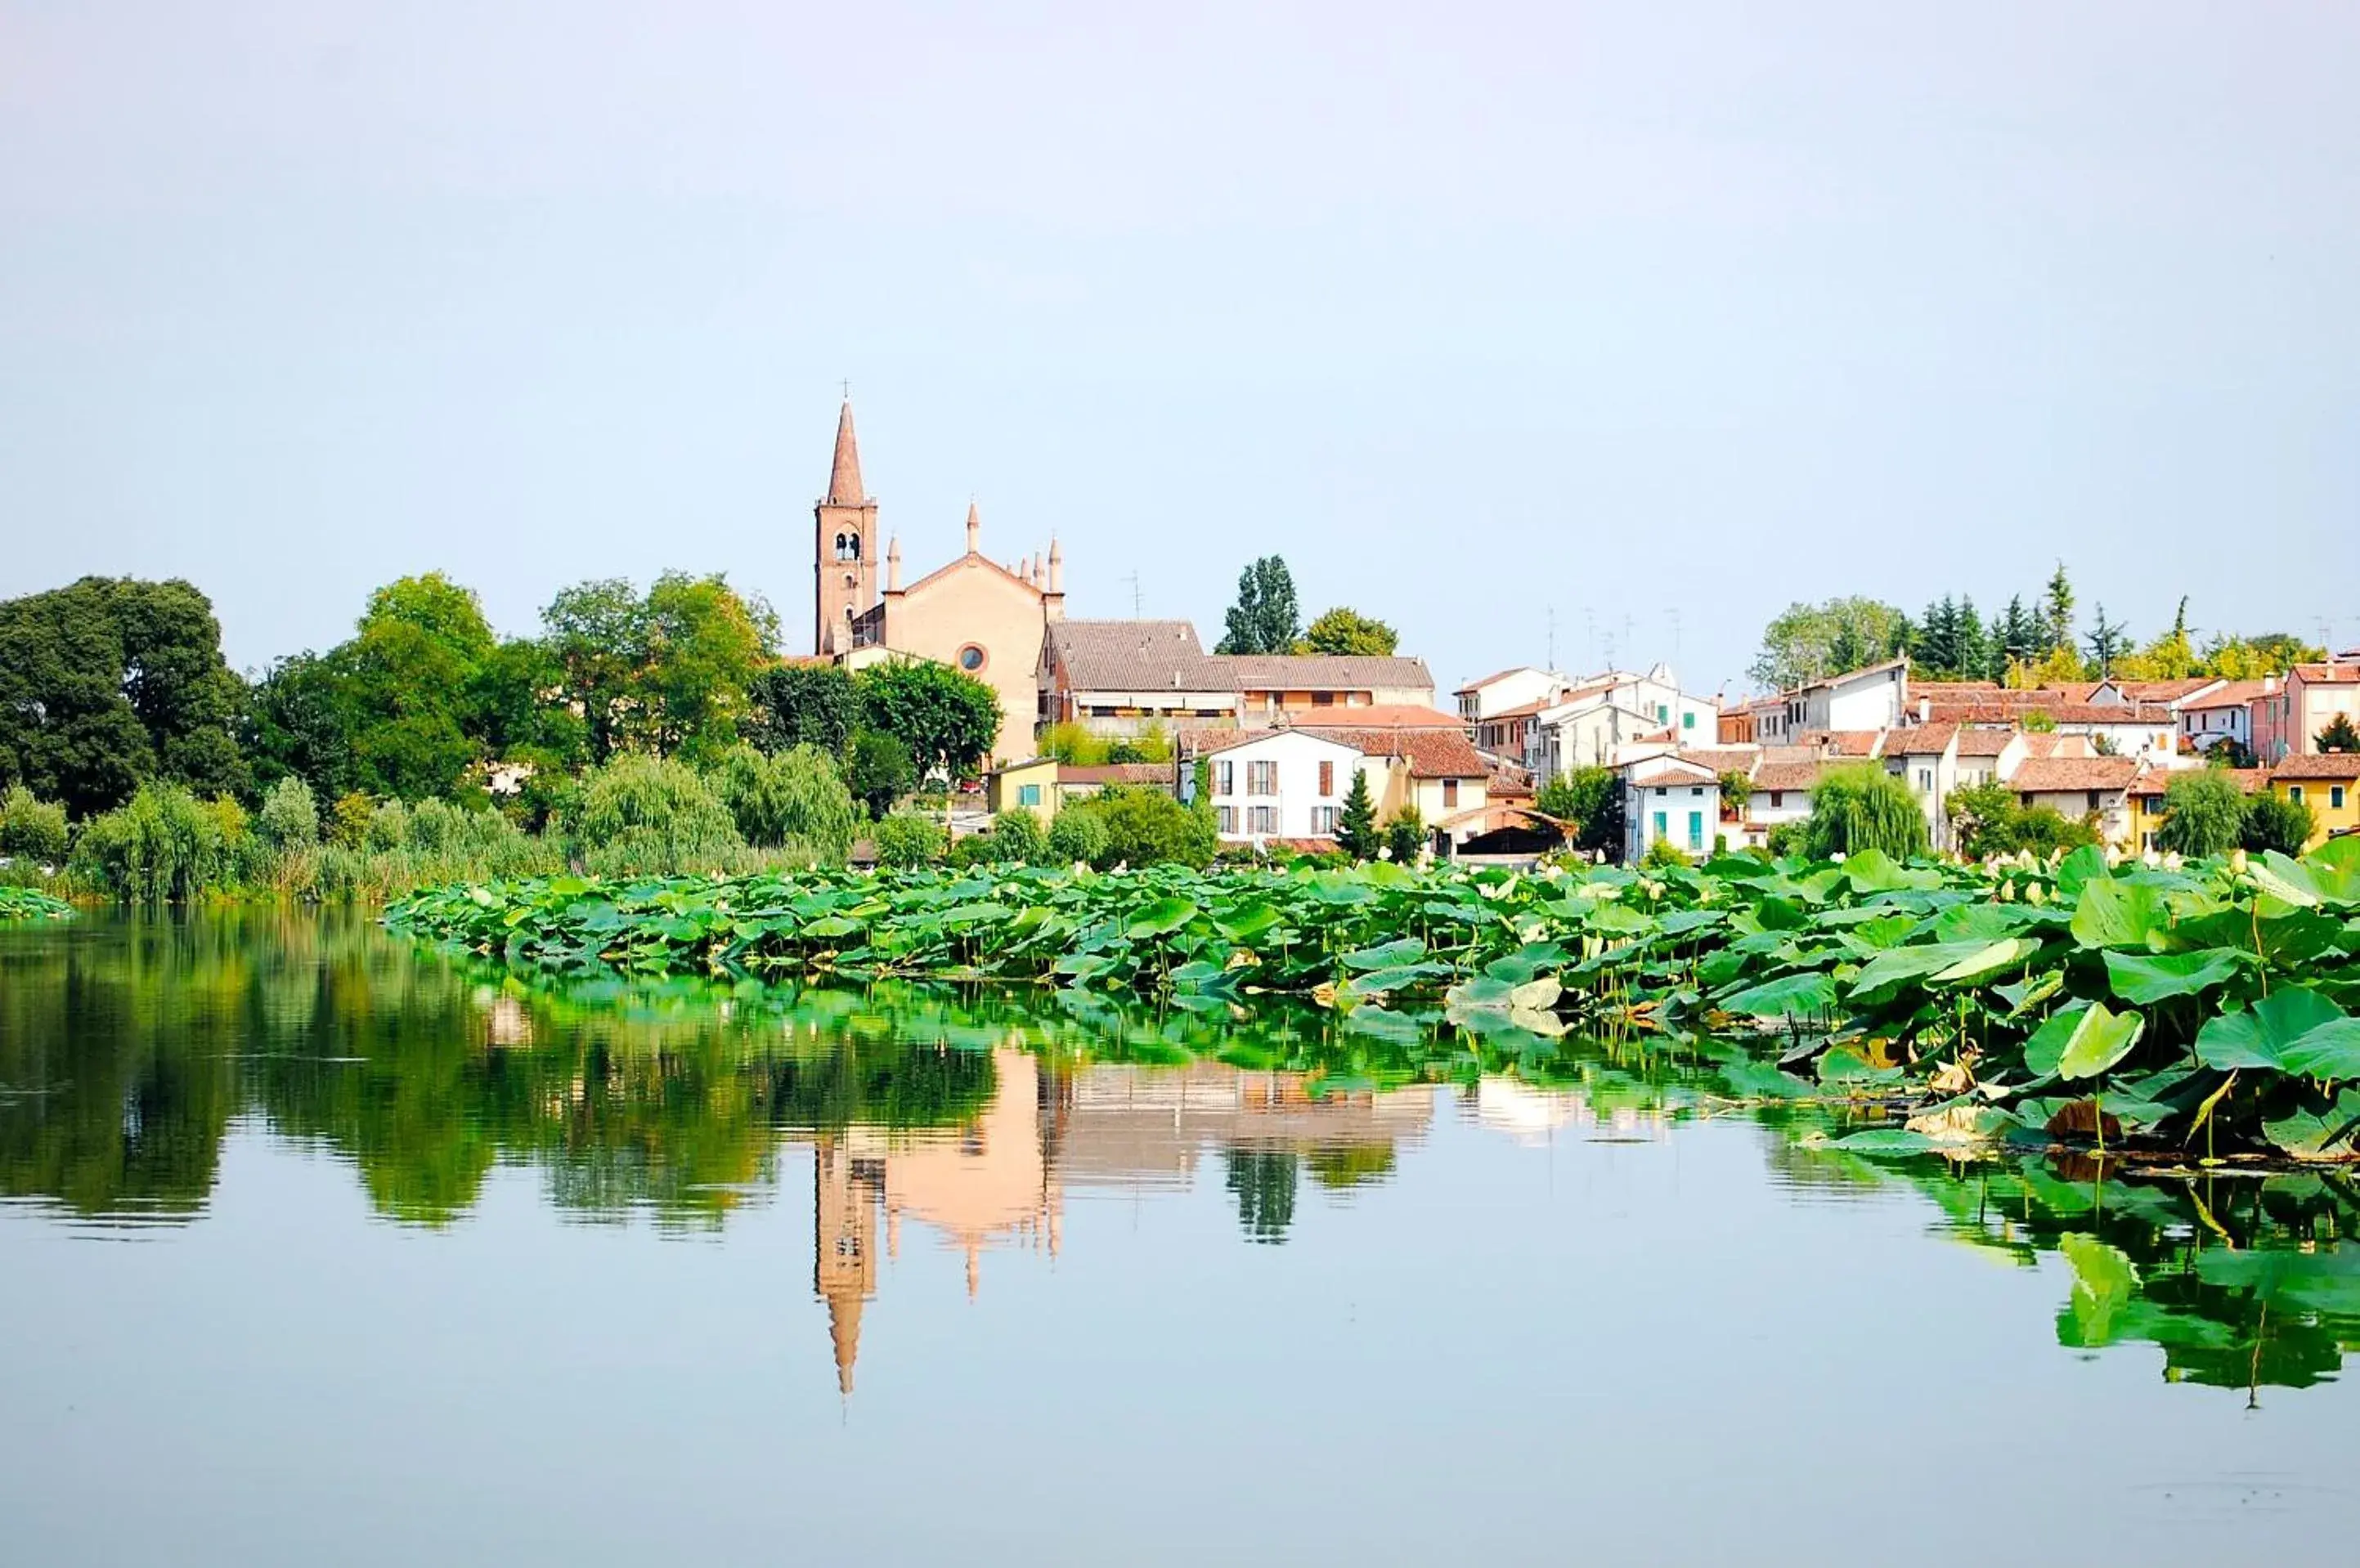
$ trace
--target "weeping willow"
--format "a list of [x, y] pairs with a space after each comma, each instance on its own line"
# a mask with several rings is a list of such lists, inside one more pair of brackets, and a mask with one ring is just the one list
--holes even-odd
[[1806, 840], [1809, 855], [1818, 858], [1877, 850], [1899, 862], [1928, 852], [1928, 826], [1918, 803], [1903, 781], [1872, 763], [1830, 769], [1814, 789]]

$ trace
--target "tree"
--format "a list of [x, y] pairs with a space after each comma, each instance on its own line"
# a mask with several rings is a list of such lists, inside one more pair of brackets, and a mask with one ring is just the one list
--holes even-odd
[[478, 682], [497, 644], [475, 594], [438, 572], [398, 580], [373, 592], [352, 639], [331, 654], [332, 668], [345, 688], [342, 704], [351, 719], [352, 751], [359, 786], [374, 793], [410, 800], [449, 795], [482, 752], [472, 734]]
[[2250, 852], [2278, 851], [2288, 855], [2299, 855], [2316, 830], [2316, 818], [2309, 806], [2266, 790], [2248, 800], [2239, 838], [2240, 846]]
[[845, 752], [860, 723], [861, 701], [851, 672], [836, 663], [784, 662], [759, 670], [748, 683], [748, 713], [742, 729], [745, 738], [762, 751], [774, 753], [805, 743], [830, 752]]
[[1983, 678], [1994, 681], [2004, 681], [2012, 667], [2031, 664], [2043, 650], [2044, 634], [2039, 619], [2025, 607], [2020, 595], [2013, 597], [1994, 626], [1987, 642], [1986, 661]]
[[871, 666], [856, 676], [866, 726], [894, 737], [905, 746], [921, 778], [940, 773], [951, 783], [973, 776], [997, 739], [1002, 715], [998, 695], [989, 686], [949, 666], [924, 660], [895, 659]]
[[2360, 730], [2348, 714], [2339, 713], [2312, 738], [2322, 753], [2339, 753], [2360, 752]]
[[1754, 792], [1754, 787], [1749, 775], [1743, 769], [1729, 769], [1721, 773], [1718, 781], [1721, 799], [1729, 808], [1741, 813]]
[[180, 782], [204, 795], [243, 790], [248, 782], [233, 729], [245, 691], [220, 654], [218, 624], [206, 597], [188, 583], [87, 577], [63, 588], [0, 602], [0, 783], [19, 782], [82, 817], [122, 802], [149, 779]]
[[581, 713], [586, 727], [591, 764], [602, 765], [627, 742], [626, 726], [634, 708], [634, 678], [646, 655], [647, 629], [643, 609], [633, 584], [622, 578], [585, 582], [560, 591], [541, 614], [546, 642], [561, 673], [560, 698]]
[[1583, 851], [1615, 855], [1622, 853], [1624, 824], [1623, 792], [1620, 777], [1612, 769], [1601, 767], [1577, 768], [1544, 785], [1535, 796], [1535, 809], [1547, 817], [1575, 824], [1571, 838], [1572, 846]]
[[1225, 635], [1215, 650], [1222, 654], [1284, 654], [1293, 650], [1299, 636], [1299, 607], [1291, 575], [1282, 557], [1273, 555], [1252, 561], [1240, 573], [1237, 601], [1227, 613]]
[[1337, 840], [1339, 849], [1359, 860], [1373, 859], [1380, 845], [1375, 807], [1366, 773], [1355, 768], [1338, 821]]
[[2164, 799], [2166, 816], [2158, 834], [2158, 848], [2188, 856], [2217, 855], [2237, 846], [2246, 815], [2244, 792], [2220, 770], [2208, 768], [2185, 772], [2173, 779], [2166, 789]]
[[29, 789], [18, 783], [0, 794], [0, 860], [21, 859], [37, 865], [60, 866], [66, 861], [69, 846], [68, 819], [63, 806], [38, 800]]
[[1103, 867], [1120, 864], [1134, 866], [1174, 862], [1200, 869], [1210, 864], [1218, 848], [1217, 830], [1207, 813], [1185, 807], [1170, 792], [1151, 787], [1114, 786], [1059, 811], [1059, 823], [1076, 811], [1096, 817], [1106, 829], [1107, 845], [1097, 858]]
[[861, 814], [830, 756], [814, 746], [799, 746], [770, 757], [743, 742], [724, 755], [714, 774], [714, 783], [746, 842], [756, 846], [802, 849], [822, 864], [841, 865], [848, 853]]
[[908, 747], [893, 736], [877, 731], [863, 729], [854, 732], [846, 749], [847, 782], [855, 797], [864, 803], [871, 816], [881, 821], [891, 810], [895, 802], [917, 785], [917, 775]]
[[250, 760], [255, 784], [267, 789], [290, 777], [303, 780], [316, 798], [332, 800], [354, 790], [360, 781], [352, 742], [357, 721], [344, 675], [327, 659], [309, 651], [281, 659], [250, 689], [239, 725], [240, 746]]
[[928, 864], [942, 858], [946, 846], [946, 833], [941, 822], [928, 813], [894, 811], [878, 820], [870, 834], [879, 866], [903, 869]]
[[738, 720], [747, 710], [747, 688], [776, 652], [777, 618], [764, 601], [738, 594], [719, 573], [700, 577], [669, 572], [651, 583], [644, 606], [646, 661], [636, 674], [647, 743], [660, 757], [682, 752], [692, 759], [717, 755], [736, 741]]
[[2045, 642], [2044, 652], [2070, 651], [2074, 648], [2074, 594], [2065, 567], [2060, 561], [2045, 591], [2041, 609], [2041, 626]]
[[2113, 674], [2115, 662], [2129, 646], [2126, 629], [2122, 623], [2109, 621], [2103, 604], [2097, 605], [2094, 625], [2088, 639], [2091, 665], [2101, 680], [2108, 678]]
[[1813, 789], [1806, 837], [1807, 853], [1814, 859], [1826, 859], [1838, 853], [1855, 855], [1874, 849], [1899, 862], [1928, 853], [1927, 822], [1917, 800], [1905, 783], [1877, 765], [1864, 764], [1829, 769]]
[[1324, 612], [1306, 628], [1295, 651], [1317, 655], [1390, 657], [1395, 653], [1399, 636], [1390, 624], [1363, 615], [1349, 607], [1338, 606]]
[[699, 774], [677, 760], [626, 754], [591, 774], [564, 826], [576, 852], [594, 870], [607, 873], [669, 873], [706, 869], [743, 847], [744, 841], [729, 808]]
[[1750, 670], [1753, 678], [1774, 689], [1786, 690], [1823, 677], [1861, 667], [1907, 649], [1908, 634], [1907, 618], [1896, 607], [1866, 597], [1836, 597], [1816, 605], [1796, 603], [1765, 627], [1761, 649]]
[[2145, 648], [2116, 661], [2114, 670], [2125, 679], [2143, 681], [2171, 681], [2194, 676], [2200, 660], [2191, 642], [2187, 626], [2188, 597], [2180, 597], [2172, 626]]
[[1382, 830], [1383, 846], [1393, 862], [1404, 865], [1415, 864], [1426, 845], [1426, 832], [1420, 814], [1414, 804], [1404, 803], [1386, 822]]

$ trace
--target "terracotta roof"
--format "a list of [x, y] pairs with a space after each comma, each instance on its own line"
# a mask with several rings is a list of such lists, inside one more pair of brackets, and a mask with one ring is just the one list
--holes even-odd
[[1988, 728], [1962, 727], [1956, 732], [1957, 747], [1955, 755], [1961, 757], [1995, 757], [2003, 754], [2015, 736], [2015, 731]]
[[2154, 702], [2176, 702], [2217, 683], [2219, 677], [2191, 677], [2178, 679], [2152, 681], [2117, 681], [2111, 682], [2126, 695], [2137, 701]]
[[1464, 731], [1470, 723], [1454, 713], [1415, 704], [1373, 704], [1358, 706], [1328, 706], [1293, 715], [1295, 728], [1327, 728], [1340, 725], [1355, 728], [1426, 728]]
[[867, 497], [860, 473], [852, 410], [848, 398], [842, 405], [833, 453], [831, 473], [825, 502], [831, 505], [858, 506], [865, 504]]
[[2294, 754], [2282, 759], [2270, 770], [2271, 780], [2346, 780], [2360, 778], [2360, 753]]
[[1360, 744], [1358, 736], [1385, 737], [1397, 734], [1420, 735], [1429, 732], [1352, 732], [1280, 728], [1227, 729], [1199, 733], [1184, 749], [1195, 755], [1211, 755], [1249, 744], [1293, 735], [1328, 743], [1366, 754], [1370, 748]]
[[2020, 794], [2125, 790], [2136, 779], [2140, 768], [2136, 758], [2096, 757], [2033, 758], [2022, 763], [2005, 782], [2007, 788]]
[[1702, 777], [1688, 771], [1665, 767], [1647, 773], [1635, 775], [1630, 782], [1636, 787], [1675, 786], [1717, 786], [1716, 778]]
[[1717, 775], [1731, 771], [1745, 771], [1756, 764], [1762, 757], [1759, 748], [1706, 748], [1684, 749], [1677, 754], [1680, 760], [1709, 768]]
[[1975, 724], [2003, 723], [2018, 720], [2037, 711], [2061, 724], [2136, 724], [2165, 725], [2175, 724], [2177, 715], [2165, 704], [2147, 702], [2099, 703], [2066, 701], [2037, 702], [1981, 700], [1968, 702], [1930, 703], [1927, 713], [1927, 721], [1949, 721]]
[[1961, 728], [1957, 722], [1946, 720], [1929, 723], [1896, 732], [1888, 740], [1885, 749], [1886, 755], [1918, 755], [1939, 754], [1946, 751]]
[[1414, 778], [1488, 779], [1490, 767], [1464, 734], [1455, 730], [1407, 728], [1371, 730], [1323, 728], [1304, 732], [1345, 744], [1372, 758], [1400, 757], [1407, 762]]
[[2198, 768], [2150, 768], [2140, 777], [2128, 790], [2131, 795], [2142, 797], [2159, 797], [2166, 793], [2171, 782], [2178, 779], [2210, 771], [2229, 779], [2245, 794], [2255, 793], [2266, 785], [2270, 775], [2266, 768], [2233, 769]]
[[1481, 723], [1491, 723], [1511, 718], [1528, 717], [1535, 715], [1554, 703], [1537, 701], [1497, 712], [1477, 722]]
[[1885, 732], [1874, 730], [1832, 731], [1808, 730], [1797, 733], [1797, 743], [1822, 747], [1838, 756], [1854, 758], [1868, 758], [1877, 756]]
[[1545, 673], [1536, 667], [1512, 667], [1470, 681], [1456, 690], [1453, 695], [1464, 695], [1472, 694], [1483, 687], [1504, 680], [1512, 676], [1525, 673]]
[[1056, 781], [1062, 785], [1156, 784], [1168, 785], [1175, 781], [1177, 764], [1172, 762], [1139, 762], [1098, 765], [1059, 765]]
[[1214, 655], [1207, 657], [1229, 672], [1236, 687], [1251, 690], [1347, 690], [1385, 687], [1433, 689], [1433, 678], [1421, 659], [1399, 657], [1299, 655]]
[[2343, 663], [2304, 664], [2296, 666], [2291, 673], [2299, 676], [2306, 683], [2331, 684], [2347, 684], [2360, 682], [2360, 665]]
[[1937, 700], [1968, 700], [1983, 695], [1999, 692], [2004, 689], [1992, 681], [1924, 681], [1911, 682], [1911, 695], [1928, 697]]
[[1168, 690], [1232, 691], [1239, 688], [1232, 673], [1203, 652], [1192, 624], [1185, 620], [1065, 620], [1050, 623], [1046, 636], [1053, 658], [1065, 670], [1067, 682], [1077, 691], [1142, 691]]
[[1764, 763], [1754, 769], [1752, 780], [1754, 793], [1808, 790], [1817, 785], [1824, 766], [1819, 761], [1779, 761]]
[[2218, 690], [2182, 703], [2182, 712], [2193, 712], [2247, 706], [2251, 702], [2272, 692], [2267, 690], [2264, 682], [2259, 681], [2241, 681], [2228, 683]]

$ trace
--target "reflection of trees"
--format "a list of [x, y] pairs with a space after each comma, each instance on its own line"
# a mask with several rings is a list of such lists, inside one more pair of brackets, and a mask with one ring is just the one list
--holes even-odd
[[1283, 1244], [1294, 1216], [1297, 1183], [1298, 1158], [1291, 1149], [1224, 1149], [1227, 1187], [1238, 1203], [1240, 1224], [1248, 1238], [1260, 1243]]

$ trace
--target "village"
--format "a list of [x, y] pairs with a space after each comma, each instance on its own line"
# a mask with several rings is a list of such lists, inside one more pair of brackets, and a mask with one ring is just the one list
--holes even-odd
[[[969, 506], [962, 555], [905, 587], [898, 537], [879, 550], [877, 501], [865, 491], [850, 401], [840, 411], [827, 495], [814, 506], [814, 659], [860, 668], [902, 658], [945, 662], [991, 686], [1003, 713], [981, 804], [962, 825], [1020, 808], [1052, 824], [1062, 807], [1119, 785], [1162, 789], [1192, 804], [1204, 788], [1223, 844], [1268, 854], [1318, 853], [1336, 849], [1358, 781], [1379, 820], [1415, 822], [1434, 856], [1526, 860], [1564, 842], [1568, 822], [1542, 803], [1549, 787], [1587, 769], [1613, 774], [1620, 832], [1591, 853], [1617, 860], [1774, 847], [1774, 835], [1809, 816], [1813, 790], [1830, 769], [1871, 764], [1904, 782], [1920, 806], [1933, 849], [1961, 854], [1961, 792], [2001, 787], [2024, 811], [2044, 812], [2122, 854], [2157, 851], [2168, 787], [2180, 773], [2251, 759], [2224, 770], [2247, 795], [2267, 793], [2309, 810], [2314, 844], [2360, 830], [2360, 748], [2322, 745], [2360, 721], [2360, 647], [2252, 680], [2197, 677], [2005, 685], [1996, 681], [1915, 680], [1906, 654], [1757, 696], [1699, 695], [1666, 664], [1582, 674], [1527, 664], [1461, 683], [1446, 707], [1428, 662], [1406, 654], [1207, 651], [1191, 620], [1069, 618], [1059, 541], [1005, 564], [984, 554], [980, 514]], [[1080, 734], [1101, 743], [1105, 761], [1056, 757], [1048, 737]]]

